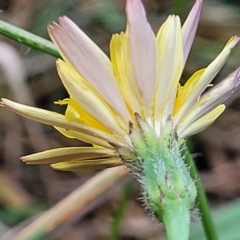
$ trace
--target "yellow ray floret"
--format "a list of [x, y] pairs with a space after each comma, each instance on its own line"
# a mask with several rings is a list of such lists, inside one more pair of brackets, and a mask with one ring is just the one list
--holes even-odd
[[111, 149], [102, 148], [88, 147], [67, 147], [63, 148], [58, 148], [44, 151], [26, 156], [21, 157], [22, 161], [28, 164], [53, 164], [59, 162], [70, 162], [74, 161], [75, 162], [84, 161], [89, 159], [108, 158], [112, 157], [117, 156], [116, 151], [117, 150]]
[[56, 170], [69, 171], [76, 171], [85, 169], [86, 170], [98, 170], [110, 167], [115, 167], [123, 164], [120, 157], [110, 157], [108, 158], [104, 158], [92, 159], [76, 161], [64, 162], [62, 162], [49, 165]]

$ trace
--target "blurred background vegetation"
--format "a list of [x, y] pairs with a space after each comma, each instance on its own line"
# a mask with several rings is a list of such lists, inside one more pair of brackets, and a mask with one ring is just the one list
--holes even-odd
[[[16, 233], [31, 222], [41, 213], [50, 208], [95, 174], [95, 172], [58, 172], [53, 170], [48, 166], [27, 166], [18, 160], [20, 156], [51, 148], [63, 146], [77, 146], [84, 143], [65, 138], [51, 127], [39, 125], [23, 119], [3, 109], [0, 109], [0, 228], [0, 240], [14, 239]], [[221, 240], [240, 240], [240, 199], [240, 140], [240, 90], [227, 102], [228, 108], [216, 122], [209, 129], [191, 138], [191, 149], [193, 153], [214, 214]], [[160, 239], [164, 234], [163, 228], [158, 224], [152, 221], [152, 217], [145, 213], [139, 200], [140, 194], [137, 182], [129, 176], [125, 180], [120, 182], [91, 205], [82, 213], [76, 213], [74, 217], [45, 238], [50, 240], [75, 239], [97, 240], [102, 239], [122, 239], [127, 240]], [[0, 19], [6, 21], [43, 37], [49, 38], [46, 31], [47, 25], [62, 15], [67, 15], [74, 21], [108, 54], [108, 45], [112, 34], [120, 31], [124, 31], [126, 22], [124, 10], [125, 1], [118, 0], [0, 0]], [[63, 99], [68, 96], [55, 70], [55, 58], [29, 48], [21, 44], [0, 36], [0, 96], [43, 108], [64, 113], [64, 107], [52, 104], [56, 100]], [[217, 55], [229, 38], [233, 35], [240, 35], [240, 2], [236, 0], [204, 0], [202, 15], [196, 38], [182, 78], [183, 83], [195, 70], [207, 66]], [[155, 32], [169, 13], [175, 13], [180, 15], [183, 22], [194, 1], [192, 0], [143, 0], [148, 13], [148, 18]], [[237, 68], [240, 64], [240, 47], [236, 47], [229, 60], [214, 82], [218, 82]], [[202, 229], [198, 225], [199, 217], [197, 213], [192, 213], [195, 220], [192, 227], [192, 240], [203, 240]]]

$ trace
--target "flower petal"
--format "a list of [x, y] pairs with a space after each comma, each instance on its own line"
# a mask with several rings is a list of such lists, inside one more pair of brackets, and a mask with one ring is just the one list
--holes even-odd
[[56, 104], [63, 105], [67, 105], [66, 112], [65, 110], [65, 115], [66, 119], [70, 120], [74, 122], [79, 122], [83, 123], [87, 125], [93, 126], [99, 129], [103, 130], [107, 132], [111, 132], [110, 129], [105, 126], [100, 122], [96, 119], [94, 118], [88, 113], [79, 105], [77, 104], [75, 100], [71, 98], [70, 100], [69, 98], [67, 99], [57, 101], [53, 102]]
[[28, 164], [50, 164], [63, 162], [76, 161], [91, 159], [110, 157], [117, 156], [116, 154], [116, 150], [112, 149], [101, 148], [89, 147], [67, 147], [63, 148], [59, 148], [48, 150], [33, 154], [21, 157], [22, 161]]
[[154, 90], [156, 82], [157, 56], [155, 37], [150, 25], [149, 24], [146, 17], [146, 13], [141, 1], [139, 0], [127, 0], [126, 6], [127, 20], [128, 24], [126, 33], [128, 38], [129, 44], [129, 48], [131, 61], [131, 65], [133, 70], [134, 77], [143, 100], [146, 109], [150, 109], [152, 97]]
[[84, 142], [87, 143], [91, 144], [95, 146], [100, 146], [106, 148], [113, 148], [107, 141], [101, 138], [87, 134], [75, 131], [63, 129], [64, 128], [55, 127], [56, 131], [57, 130], [66, 137], [69, 138], [74, 138]]
[[[123, 119], [122, 116], [119, 116], [102, 98], [80, 75], [78, 75], [76, 71], [68, 64], [61, 60], [57, 60], [57, 67], [59, 75], [60, 76], [65, 87], [69, 93], [71, 97], [77, 104], [83, 108], [85, 112], [89, 113], [94, 119], [96, 119], [109, 129], [110, 127], [114, 131], [121, 134], [125, 134], [122, 128], [119, 123], [117, 118]], [[128, 123], [126, 120], [125, 126], [127, 131], [128, 127]], [[121, 124], [123, 121], [121, 119]]]
[[198, 81], [202, 75], [204, 73], [205, 69], [201, 69], [197, 71], [188, 79], [188, 80], [186, 84], [183, 86], [179, 85], [177, 93], [175, 100], [175, 104], [173, 114], [173, 116], [179, 111], [184, 103], [188, 101], [188, 96], [192, 93], [193, 89], [193, 88]]
[[200, 17], [201, 10], [202, 6], [202, 0], [196, 0], [196, 1], [192, 9], [183, 25], [182, 30], [182, 38], [184, 61], [184, 66], [186, 62], [188, 56], [194, 39], [199, 21]]
[[216, 108], [209, 112], [205, 115], [196, 121], [194, 122], [189, 126], [189, 125], [184, 128], [179, 128], [178, 131], [178, 136], [181, 140], [181, 138], [186, 138], [190, 136], [198, 133], [204, 130], [214, 122], [222, 113], [225, 109], [225, 105], [222, 104], [222, 105], [217, 106]]
[[215, 107], [224, 102], [237, 90], [239, 85], [240, 85], [240, 69], [239, 69], [236, 74], [237, 75], [228, 77], [210, 90], [205, 93], [200, 99], [193, 107], [189, 113], [184, 117], [179, 126], [179, 127], [184, 129], [203, 116], [214, 109]]
[[197, 100], [210, 83], [220, 70], [228, 58], [233, 47], [234, 48], [238, 42], [239, 42], [240, 38], [235, 36], [230, 39], [222, 51], [218, 56], [205, 70], [197, 82], [193, 77], [192, 81], [187, 82], [183, 87], [190, 90], [184, 90], [188, 95], [185, 94], [185, 98], [187, 99], [183, 104], [182, 106], [176, 114], [174, 118], [175, 118], [175, 122], [177, 123], [181, 120], [180, 119], [184, 117], [191, 107], [195, 104]]
[[130, 118], [123, 100], [118, 89], [114, 75], [112, 70], [112, 66], [110, 61], [108, 58], [88, 36], [83, 32], [68, 18], [64, 16], [65, 17], [59, 18], [59, 24], [54, 23], [48, 27], [48, 31], [53, 42], [57, 45], [61, 52], [65, 61], [70, 62], [73, 66], [83, 78], [87, 80], [94, 88], [97, 91], [103, 96], [108, 103], [110, 105], [114, 108], [127, 119]]
[[162, 26], [159, 31], [157, 36], [158, 56], [160, 64], [159, 68], [158, 85], [157, 85], [154, 97], [155, 97], [154, 112], [155, 115], [160, 115], [168, 100], [172, 98], [172, 97], [176, 92], [179, 80], [182, 72], [183, 66], [182, 38], [180, 20], [178, 16], [169, 16], [165, 23]]
[[122, 145], [123, 141], [119, 139], [119, 136], [111, 134], [91, 126], [85, 125], [87, 124], [77, 123], [67, 120], [64, 116], [64, 115], [54, 112], [37, 108], [28, 106], [11, 101], [7, 99], [2, 98], [2, 104], [6, 107], [18, 114], [29, 119], [45, 124], [70, 130], [84, 133], [93, 136], [101, 138], [109, 142], [112, 142], [117, 144]]
[[127, 107], [128, 107], [129, 111], [132, 115], [136, 112], [143, 114], [143, 99], [141, 96], [134, 78], [132, 69], [131, 65], [131, 61], [130, 57], [128, 39], [125, 33], [121, 33], [119, 34], [115, 34], [112, 38], [110, 44], [110, 52], [113, 69], [116, 79], [117, 79], [119, 88], [124, 99]]
[[115, 167], [123, 164], [120, 158], [118, 157], [110, 157], [108, 158], [90, 159], [84, 160], [74, 161], [57, 163], [49, 165], [54, 169], [64, 171], [80, 171], [85, 169], [86, 170], [98, 170], [111, 167]]

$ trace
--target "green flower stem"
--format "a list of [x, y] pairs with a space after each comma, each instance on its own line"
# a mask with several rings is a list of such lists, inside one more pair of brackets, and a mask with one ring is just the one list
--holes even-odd
[[0, 20], [0, 34], [24, 44], [30, 47], [41, 51], [58, 58], [62, 58], [61, 57], [58, 51], [52, 42], [45, 39], [29, 32], [27, 31]]
[[189, 239], [190, 219], [190, 215], [188, 206], [186, 206], [182, 203], [179, 203], [175, 201], [168, 205], [170, 206], [165, 206], [164, 212], [163, 215], [163, 222], [166, 229], [166, 232], [167, 240], [185, 240]]
[[218, 240], [218, 238], [216, 230], [211, 214], [207, 198], [204, 189], [194, 162], [192, 156], [188, 150], [186, 150], [186, 156], [185, 160], [186, 164], [190, 166], [190, 173], [193, 179], [195, 179], [195, 183], [197, 190], [197, 195], [198, 207], [200, 211], [201, 215], [201, 219], [203, 227], [207, 240]]

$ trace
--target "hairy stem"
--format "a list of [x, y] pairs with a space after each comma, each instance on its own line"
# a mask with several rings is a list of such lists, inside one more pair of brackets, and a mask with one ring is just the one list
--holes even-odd
[[163, 216], [163, 220], [166, 231], [167, 239], [170, 240], [187, 240], [189, 239], [190, 219], [190, 215], [189, 208], [186, 206], [182, 204], [178, 204], [176, 201], [175, 204], [171, 204], [171, 206], [167, 207], [167, 205], [165, 210], [164, 208]]

